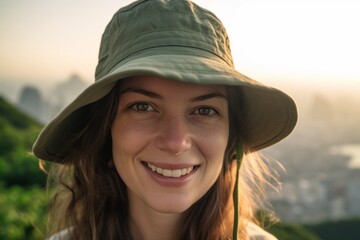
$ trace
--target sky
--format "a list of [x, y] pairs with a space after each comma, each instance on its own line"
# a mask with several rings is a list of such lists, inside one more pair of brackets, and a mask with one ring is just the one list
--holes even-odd
[[[360, 33], [359, 29], [360, 17], [360, 1], [353, 0], [208, 0], [195, 0], [194, 2], [214, 12], [226, 26], [229, 35], [236, 68], [241, 72], [263, 83], [281, 88], [306, 86], [315, 89], [327, 89], [348, 91], [355, 95], [360, 87]], [[0, 0], [0, 81], [27, 81], [40, 85], [48, 85], [68, 78], [72, 73], [76, 73], [90, 83], [94, 81], [94, 75], [101, 35], [112, 16], [119, 8], [128, 4], [131, 0], [64, 0], [60, 1], [50, 0]]]

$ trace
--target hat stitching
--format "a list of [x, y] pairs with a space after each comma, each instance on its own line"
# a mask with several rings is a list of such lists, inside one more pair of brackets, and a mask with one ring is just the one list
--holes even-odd
[[[150, 47], [146, 48], [138, 50], [139, 51], [134, 51], [130, 53], [122, 58], [114, 62], [114, 63], [110, 68], [110, 66], [104, 69], [104, 70], [107, 69], [107, 72], [105, 72], [105, 75], [112, 71], [113, 69], [127, 58], [133, 55], [135, 55], [141, 52], [151, 49], [166, 47], [184, 47], [196, 49], [205, 51], [215, 55], [220, 58], [230, 67], [231, 67], [224, 59], [213, 52], [208, 50], [208, 49], [191, 46], [177, 45], [156, 45], [158, 46]], [[202, 57], [199, 55], [191, 54], [191, 56], [197, 56]], [[190, 54], [189, 55], [190, 57]]]
[[[203, 62], [209, 65], [214, 65], [218, 66], [221, 65], [221, 71], [214, 69], [209, 69], [203, 70], [202, 67], [196, 67], [199, 66], [191, 63], [181, 62], [181, 67], [185, 70], [196, 70], [197, 72], [210, 74], [217, 73], [217, 76], [221, 76], [229, 78], [229, 76], [229, 74], [236, 74], [236, 77], [239, 77], [240, 74], [234, 69], [228, 66], [228, 65], [217, 64], [215, 64], [220, 62], [215, 60], [210, 59], [206, 59], [204, 56], [192, 54], [192, 56], [201, 57], [203, 60]], [[168, 70], [168, 68], [163, 66], [164, 65], [156, 62], [152, 62], [150, 67], [154, 67], [165, 70]], [[104, 77], [111, 73], [113, 71], [109, 71]], [[135, 55], [141, 53], [141, 51], [134, 54]], [[243, 77], [246, 78], [246, 82], [249, 78], [247, 77]], [[114, 66], [112, 70], [115, 71], [116, 70], [113, 70], [116, 66]], [[131, 60], [129, 61], [130, 63], [128, 64], [131, 64]], [[232, 76], [230, 76], [231, 78], [235, 78]], [[168, 55], [173, 55], [171, 54], [165, 54]], [[227, 66], [225, 69], [224, 66]], [[99, 80], [101, 79], [100, 77]]]
[[[176, 40], [177, 43], [173, 44], [163, 43], [157, 43], [157, 41], [161, 42], [164, 39], [156, 39], [147, 43], [148, 47], [136, 49], [135, 47], [131, 47], [127, 49], [123, 47], [117, 48], [110, 54], [104, 55], [100, 61], [99, 59], [98, 71], [98, 75], [103, 75], [100, 73], [105, 71], [104, 76], [108, 73], [117, 65], [125, 59], [132, 55], [145, 50], [153, 48], [162, 47], [173, 46], [191, 48], [203, 50], [213, 54], [220, 58], [228, 65], [232, 67], [233, 62], [231, 55], [231, 53], [227, 53], [227, 48], [223, 46], [222, 42], [216, 42], [220, 45], [217, 49], [212, 45], [211, 45], [210, 41], [203, 41], [196, 39], [192, 39], [189, 43], [188, 38], [184, 38], [180, 39], [177, 37], [169, 38], [166, 39], [166, 42], [171, 42], [171, 40]], [[127, 54], [118, 54], [115, 52], [120, 52], [123, 50], [127, 51]], [[130, 41], [133, 39], [129, 39], [126, 41]], [[163, 31], [169, 31], [167, 30], [160, 30]], [[111, 61], [114, 64], [110, 64]], [[152, 31], [148, 33], [153, 33]]]

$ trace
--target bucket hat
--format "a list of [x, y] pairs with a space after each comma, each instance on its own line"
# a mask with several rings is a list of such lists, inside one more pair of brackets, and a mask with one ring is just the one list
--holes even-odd
[[211, 12], [189, 1], [183, 0], [142, 0], [133, 3], [117, 11], [107, 26], [102, 37], [99, 54], [99, 59], [95, 74], [95, 82], [85, 90], [44, 127], [33, 146], [33, 154], [40, 159], [62, 163], [65, 144], [70, 137], [81, 128], [90, 117], [85, 106], [92, 104], [108, 94], [118, 81], [134, 76], [150, 75], [184, 82], [200, 84], [217, 84], [233, 86], [241, 91], [245, 116], [248, 132], [246, 143], [251, 151], [260, 150], [277, 142], [289, 135], [294, 128], [297, 120], [297, 112], [295, 103], [291, 97], [279, 90], [262, 84], [244, 75], [235, 69], [230, 49], [229, 41], [225, 28], [219, 19]]

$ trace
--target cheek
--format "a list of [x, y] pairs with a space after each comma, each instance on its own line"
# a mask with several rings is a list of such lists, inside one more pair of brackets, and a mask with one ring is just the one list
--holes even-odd
[[207, 148], [205, 148], [209, 155], [213, 155], [219, 157], [219, 156], [223, 156], [228, 143], [229, 133], [228, 128], [223, 126], [223, 127], [214, 128], [210, 129], [202, 134], [202, 139], [203, 145]]
[[125, 131], [121, 131], [121, 134], [116, 134], [120, 131], [113, 131], [112, 136], [113, 141], [112, 146], [113, 161], [117, 172], [120, 177], [124, 182], [126, 186], [136, 186], [137, 182], [136, 175], [136, 166], [133, 160], [136, 152], [135, 148], [136, 142], [131, 141], [131, 138], [129, 138]]
[[113, 138], [112, 151], [113, 156], [113, 160], [116, 170], [123, 180], [126, 180], [123, 178], [126, 178], [126, 174], [128, 166], [128, 158], [126, 153], [122, 147], [124, 147], [124, 146], [120, 140], [121, 139], [114, 139], [114, 136]]
[[122, 155], [127, 154], [134, 152], [138, 149], [141, 144], [143, 138], [140, 136], [144, 136], [144, 135], [136, 126], [132, 125], [129, 121], [125, 119], [126, 120], [119, 119], [121, 120], [116, 121], [111, 130], [112, 143], [113, 149], [113, 158], [117, 158], [118, 155]]
[[228, 132], [227, 128], [220, 128], [218, 129], [214, 129], [210, 132], [205, 135], [204, 136], [202, 142], [201, 151], [205, 157], [207, 161], [208, 166], [211, 167], [218, 175], [220, 172], [222, 167], [225, 154], [225, 152], [228, 142]]
[[136, 136], [134, 134], [130, 134], [129, 128], [123, 127], [124, 125], [122, 123], [116, 122], [111, 130], [112, 144], [112, 154], [114, 163], [117, 170], [119, 174], [123, 177], [127, 170], [131, 162], [132, 154], [135, 150], [137, 142], [138, 141], [134, 141]]
[[121, 176], [129, 174], [129, 171], [133, 171], [136, 166], [135, 165], [136, 162], [134, 160], [137, 155], [146, 145], [148, 143], [150, 134], [143, 128], [141, 128], [128, 119], [120, 118], [114, 124], [111, 130], [112, 144], [112, 150], [113, 160], [116, 167], [118, 171]]

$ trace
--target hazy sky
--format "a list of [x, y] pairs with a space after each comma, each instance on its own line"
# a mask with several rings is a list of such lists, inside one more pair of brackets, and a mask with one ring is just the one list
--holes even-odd
[[[360, 1], [353, 0], [197, 0], [195, 2], [214, 12], [223, 22], [227, 28], [236, 65], [239, 71], [262, 82], [276, 86], [291, 85], [304, 85], [316, 88], [327, 86], [334, 88], [360, 89], [360, 33], [359, 29], [360, 19]], [[75, 72], [92, 83], [99, 45], [102, 32], [115, 11], [133, 1], [127, 0], [60, 0], [0, 0], [0, 80], [21, 80], [32, 81], [39, 84], [53, 82], [66, 79], [71, 73]]]

